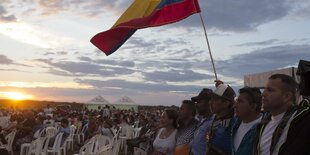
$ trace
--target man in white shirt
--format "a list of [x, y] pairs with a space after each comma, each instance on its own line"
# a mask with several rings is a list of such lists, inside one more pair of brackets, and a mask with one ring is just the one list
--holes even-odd
[[294, 79], [288, 75], [280, 74], [275, 74], [270, 76], [264, 91], [262, 95], [263, 105], [263, 110], [270, 113], [263, 119], [262, 123], [258, 125], [257, 132], [257, 136], [254, 147], [253, 155], [279, 155], [277, 154], [286, 155], [301, 155], [310, 154], [310, 146], [309, 148], [310, 140], [310, 113], [309, 106], [298, 106], [294, 104], [296, 99], [295, 95], [297, 89], [297, 85]]
[[53, 117], [53, 110], [50, 106], [49, 103], [46, 108], [45, 107], [44, 112], [46, 116], [50, 116]]
[[256, 133], [256, 129], [257, 125], [261, 120], [262, 119], [261, 106], [262, 99], [260, 89], [256, 88], [245, 87], [239, 90], [239, 96], [236, 98], [234, 106], [235, 111], [235, 115], [237, 119], [233, 127], [232, 138], [232, 154], [237, 155], [242, 155], [251, 154], [253, 149], [253, 145]]

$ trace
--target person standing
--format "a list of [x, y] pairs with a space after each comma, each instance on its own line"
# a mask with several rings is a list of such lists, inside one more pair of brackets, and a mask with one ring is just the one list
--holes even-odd
[[190, 143], [192, 142], [197, 124], [198, 124], [198, 121], [194, 118], [196, 114], [195, 103], [189, 100], [184, 100], [182, 103], [182, 104], [179, 111], [179, 122], [178, 131], [176, 137], [176, 142], [175, 155], [188, 155], [190, 151]]
[[256, 129], [257, 125], [261, 120], [263, 115], [262, 116], [261, 110], [262, 98], [260, 90], [257, 88], [244, 87], [239, 90], [239, 95], [236, 99], [234, 105], [235, 115], [237, 118], [235, 124], [233, 125], [232, 136], [232, 154], [235, 155], [245, 155], [252, 154], [253, 146], [256, 133]]
[[210, 99], [209, 93], [213, 91], [210, 89], [205, 88], [198, 94], [200, 95], [191, 98], [192, 101], [195, 102], [196, 110], [198, 114], [196, 118], [198, 122], [196, 126], [196, 130], [194, 134], [194, 137], [191, 144], [191, 153], [189, 154], [196, 155], [205, 155], [207, 151], [207, 142], [205, 136], [210, 129], [213, 120], [211, 116], [212, 114], [210, 110], [210, 107], [209, 102], [211, 98]]
[[235, 94], [234, 90], [228, 85], [224, 84], [220, 81], [216, 81], [216, 88], [214, 92], [209, 95], [211, 95], [211, 99], [210, 103], [211, 107], [211, 111], [215, 114], [213, 115], [214, 119], [210, 129], [206, 136], [208, 150], [206, 154], [209, 155], [226, 155], [231, 154], [231, 141], [232, 127], [235, 121], [234, 116], [233, 106], [234, 102]]
[[253, 154], [256, 155], [303, 155], [310, 154], [310, 146], [309, 148], [310, 140], [310, 110], [309, 106], [299, 106], [295, 104], [296, 98], [297, 85], [294, 79], [288, 75], [280, 74], [275, 74], [270, 76], [263, 92], [262, 95], [263, 110], [269, 113], [263, 119], [262, 123], [258, 125], [256, 139], [254, 146]]
[[160, 122], [162, 127], [163, 128], [160, 128], [155, 139], [153, 143], [153, 149], [154, 147], [153, 154], [151, 155], [173, 155], [174, 153], [176, 141], [177, 125], [178, 114], [177, 111], [176, 111], [172, 109], [168, 109], [163, 112]]

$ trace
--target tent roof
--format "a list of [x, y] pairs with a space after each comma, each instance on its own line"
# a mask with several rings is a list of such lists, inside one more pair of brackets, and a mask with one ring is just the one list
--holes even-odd
[[132, 99], [127, 96], [123, 96], [123, 97], [113, 103], [114, 104], [120, 104], [133, 105], [137, 105]]
[[111, 103], [106, 100], [106, 99], [99, 95], [100, 96], [97, 96], [88, 102], [87, 104], [102, 104], [107, 105], [105, 104], [109, 104]]
[[293, 67], [289, 67], [291, 68], [279, 69], [281, 70], [276, 70], [260, 73], [253, 74], [247, 75], [244, 76], [244, 86], [253, 87], [263, 88], [265, 85], [269, 77], [274, 74], [284, 74], [288, 75], [292, 77], [297, 81], [295, 82], [299, 82], [299, 80], [295, 77], [297, 77], [296, 74], [297, 69]]

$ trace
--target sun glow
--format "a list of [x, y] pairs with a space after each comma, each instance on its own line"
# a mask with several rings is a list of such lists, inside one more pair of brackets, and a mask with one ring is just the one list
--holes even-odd
[[0, 96], [3, 98], [14, 100], [23, 100], [32, 99], [33, 97], [34, 96], [18, 92], [0, 92]]

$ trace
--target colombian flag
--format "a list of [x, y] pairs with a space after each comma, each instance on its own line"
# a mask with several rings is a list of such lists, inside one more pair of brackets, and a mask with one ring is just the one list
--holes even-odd
[[111, 29], [97, 34], [91, 39], [91, 43], [93, 44], [101, 50], [107, 55], [109, 55], [116, 51], [119, 48], [134, 34], [137, 29], [159, 26], [176, 22], [186, 18], [191, 15], [200, 11], [198, 0], [135, 0], [131, 6], [127, 9], [117, 21]]

